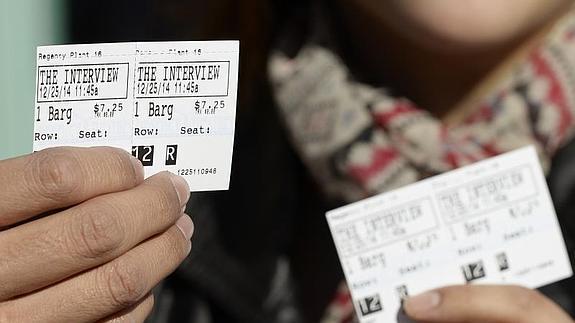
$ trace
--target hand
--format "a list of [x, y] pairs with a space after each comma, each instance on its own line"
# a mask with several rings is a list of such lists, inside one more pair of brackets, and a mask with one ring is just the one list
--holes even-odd
[[189, 188], [183, 178], [167, 173], [161, 173], [144, 181], [142, 164], [123, 150], [111, 148], [54, 148], [26, 156], [0, 162], [0, 322], [83, 322], [125, 320], [131, 322], [142, 322], [152, 309], [153, 301], [150, 291], [158, 282], [172, 272], [183, 261], [190, 251], [193, 226], [191, 219], [182, 213], [189, 196]]
[[405, 301], [404, 308], [407, 315], [414, 320], [424, 322], [461, 323], [465, 322], [506, 323], [539, 323], [543, 322], [564, 323], [573, 323], [572, 319], [557, 305], [537, 291], [515, 286], [493, 286], [467, 285], [442, 288], [416, 296]]

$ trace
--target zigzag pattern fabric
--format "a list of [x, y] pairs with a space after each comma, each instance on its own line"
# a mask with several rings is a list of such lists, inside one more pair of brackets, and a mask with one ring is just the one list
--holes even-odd
[[352, 201], [411, 183], [427, 176], [443, 172], [530, 144], [537, 146], [543, 166], [548, 169], [551, 156], [573, 136], [575, 119], [575, 13], [566, 22], [558, 25], [542, 45], [531, 52], [525, 62], [518, 67], [459, 124], [448, 126], [405, 98], [392, 97], [384, 90], [356, 82], [340, 58], [328, 49], [313, 45], [305, 46], [293, 60], [277, 52], [270, 60], [270, 72], [275, 92], [275, 96], [293, 143], [311, 171], [330, 195]]

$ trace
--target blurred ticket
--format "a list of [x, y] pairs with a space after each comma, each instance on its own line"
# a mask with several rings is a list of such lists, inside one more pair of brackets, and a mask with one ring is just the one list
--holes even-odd
[[527, 147], [438, 176], [328, 212], [327, 218], [354, 302], [356, 313], [362, 322], [380, 323], [397, 322], [402, 299], [431, 289], [454, 284], [514, 284], [535, 288], [570, 277], [572, 270], [551, 198], [534, 147]]
[[162, 42], [71, 45], [38, 47], [34, 141], [34, 151], [55, 146], [112, 146], [125, 149], [143, 162], [147, 176], [167, 170], [186, 178], [192, 191], [228, 189], [230, 176], [235, 124], [238, 76], [239, 41], [209, 41], [205, 42]]

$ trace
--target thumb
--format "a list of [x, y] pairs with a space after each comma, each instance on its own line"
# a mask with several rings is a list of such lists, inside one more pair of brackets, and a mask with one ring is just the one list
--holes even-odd
[[466, 285], [442, 288], [425, 293], [406, 300], [404, 304], [405, 311], [408, 316], [418, 321], [433, 322], [460, 322], [537, 323], [546, 322], [569, 323], [574, 322], [562, 309], [537, 291], [515, 286], [492, 286]]

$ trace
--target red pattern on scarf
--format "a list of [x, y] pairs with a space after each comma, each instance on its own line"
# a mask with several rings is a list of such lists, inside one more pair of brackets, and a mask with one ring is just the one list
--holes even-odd
[[378, 125], [384, 127], [394, 121], [399, 117], [404, 117], [416, 113], [421, 113], [421, 110], [416, 107], [409, 101], [404, 99], [400, 99], [393, 103], [394, 105], [391, 110], [386, 112], [380, 113], [374, 113], [375, 120]]
[[364, 166], [360, 166], [356, 164], [350, 167], [349, 171], [352, 177], [357, 181], [364, 186], [366, 186], [368, 182], [375, 174], [379, 173], [383, 169], [387, 168], [390, 164], [400, 156], [396, 150], [392, 148], [384, 148], [375, 150], [372, 154], [372, 157], [370, 163]]

